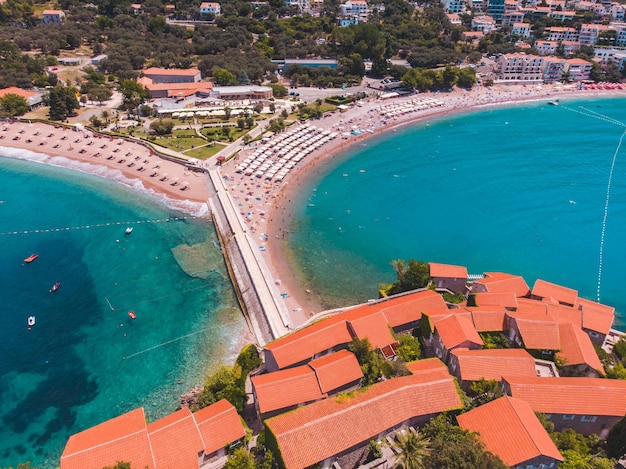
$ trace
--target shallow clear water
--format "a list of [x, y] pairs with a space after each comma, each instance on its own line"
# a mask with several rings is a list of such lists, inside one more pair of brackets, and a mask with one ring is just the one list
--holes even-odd
[[[0, 467], [14, 466], [28, 460], [41, 469], [56, 467], [68, 436], [141, 405], [152, 422], [176, 409], [179, 395], [195, 385], [202, 384], [207, 373], [220, 364], [234, 359], [248, 331], [228, 277], [212, 223], [205, 218], [191, 218], [127, 187], [93, 176], [35, 163], [0, 157], [0, 358]], [[117, 222], [137, 222], [131, 235], [125, 236], [125, 225]], [[39, 258], [26, 266], [22, 260], [33, 252], [39, 254]], [[28, 331], [27, 318], [35, 315], [37, 324]], [[62, 283], [58, 291], [50, 294], [49, 289], [57, 281]], [[128, 318], [128, 311], [136, 312], [136, 320]]]
[[[574, 288], [584, 297], [615, 306], [622, 325], [626, 306], [621, 284], [626, 272], [626, 141], [616, 156], [605, 229], [602, 239], [602, 226], [611, 164], [626, 124], [626, 99], [619, 99], [562, 102], [562, 106], [549, 106], [545, 103], [528, 103], [507, 108], [493, 109], [412, 125], [361, 146], [337, 159], [341, 162], [307, 186], [297, 204], [289, 247], [307, 288], [320, 292], [325, 306], [332, 307], [376, 298], [380, 282], [392, 282], [396, 276], [389, 263], [395, 259], [413, 259], [463, 265], [472, 273], [503, 271], [523, 275], [531, 287], [537, 277]], [[603, 239], [603, 266], [599, 276], [600, 241]]]

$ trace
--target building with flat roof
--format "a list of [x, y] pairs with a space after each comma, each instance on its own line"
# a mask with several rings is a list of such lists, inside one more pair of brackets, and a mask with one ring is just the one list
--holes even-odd
[[196, 68], [180, 69], [170, 69], [154, 67], [151, 67], [143, 71], [143, 76], [149, 78], [152, 82], [157, 84], [164, 83], [187, 83], [198, 82], [202, 79], [200, 70]]

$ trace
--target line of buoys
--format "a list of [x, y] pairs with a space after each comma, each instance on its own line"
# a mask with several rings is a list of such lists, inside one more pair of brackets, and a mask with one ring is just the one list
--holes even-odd
[[626, 135], [626, 130], [622, 133], [612, 159], [608, 178], [606, 196], [603, 216], [599, 252], [599, 265], [598, 270], [597, 293], [597, 301], [600, 302], [601, 284], [602, 276], [603, 258], [604, 244], [606, 229], [606, 224], [608, 216], [608, 212], [610, 199], [610, 195], [612, 180], [616, 159], [621, 147], [623, 140]]
[[589, 117], [604, 121], [611, 124], [617, 125], [622, 127], [626, 127], [626, 124], [620, 121], [604, 115], [588, 109], [581, 107], [585, 112], [583, 112], [577, 109], [566, 107], [568, 106], [563, 106], [563, 108], [569, 111], [577, 113], [587, 117]]
[[190, 219], [205, 218], [207, 217], [180, 216], [182, 217], [174, 217], [162, 219], [127, 221], [110, 222], [76, 226], [55, 228], [26, 230], [0, 232], [0, 235], [20, 235], [40, 233], [46, 233], [67, 231], [71, 231], [104, 227], [120, 225], [135, 225], [149, 223], [162, 223]]

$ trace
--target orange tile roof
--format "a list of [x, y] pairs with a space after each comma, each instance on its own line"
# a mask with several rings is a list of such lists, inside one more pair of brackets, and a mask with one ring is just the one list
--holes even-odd
[[226, 400], [222, 399], [214, 404], [199, 410], [193, 414], [195, 420], [205, 445], [205, 453], [210, 454], [244, 437], [245, 435], [245, 430], [235, 407]]
[[579, 328], [583, 327], [582, 326], [582, 312], [575, 308], [563, 305], [557, 304], [547, 304], [546, 307], [548, 316], [560, 323], [569, 323], [573, 324]]
[[505, 330], [505, 326], [506, 312], [499, 307], [492, 310], [485, 308], [481, 308], [467, 307], [466, 309], [471, 312], [472, 321], [475, 327], [478, 332], [496, 332]]
[[153, 469], [159, 468], [198, 469], [198, 454], [204, 450], [206, 454], [210, 454], [225, 446], [242, 438], [245, 434], [244, 427], [234, 407], [225, 399], [192, 414], [185, 408], [147, 426], [143, 408], [139, 408], [72, 436], [68, 440], [61, 459], [61, 469], [100, 469], [106, 466], [112, 466], [121, 460], [131, 462], [134, 467]]
[[412, 417], [435, 414], [447, 410], [460, 408], [462, 404], [453, 378], [449, 377], [427, 382], [421, 381], [421, 376], [412, 375], [391, 379], [374, 385], [362, 392], [329, 398], [266, 420], [265, 424], [276, 437], [285, 466], [289, 469], [298, 469], [305, 468], [372, 438]]
[[525, 401], [505, 396], [462, 414], [456, 418], [460, 427], [479, 434], [487, 450], [498, 456], [506, 465], [511, 467], [521, 465], [525, 462], [540, 456], [552, 458], [558, 461], [563, 461], [563, 458], [552, 440], [531, 408]]
[[435, 323], [435, 328], [445, 347], [449, 350], [463, 343], [468, 341], [476, 344], [482, 346], [483, 342], [475, 328], [471, 320], [466, 317], [458, 315], [452, 315]]
[[354, 333], [355, 336], [362, 340], [367, 338], [374, 349], [382, 348], [396, 342], [390, 331], [389, 326], [385, 317], [379, 310], [368, 315], [348, 320], [348, 324]]
[[517, 313], [532, 314], [538, 314], [547, 315], [547, 303], [542, 302], [542, 301], [524, 298], [518, 298], [518, 304]]
[[286, 336], [280, 338], [266, 345], [265, 348], [271, 352], [280, 369], [306, 360], [311, 358], [317, 354], [341, 344], [348, 344], [352, 339], [343, 315], [336, 315], [320, 321]]
[[429, 262], [430, 272], [430, 277], [445, 278], [450, 278], [467, 279], [468, 275], [467, 268], [463, 266], [458, 266], [454, 265], [444, 264]]
[[156, 67], [151, 67], [143, 71], [144, 76], [151, 75], [158, 75], [181, 76], [196, 76], [201, 71], [197, 68], [179, 69], [168, 69]]
[[566, 287], [539, 279], [537, 279], [532, 290], [532, 295], [542, 298], [547, 302], [560, 302], [575, 305], [577, 302], [578, 294], [577, 290]]
[[14, 87], [7, 87], [9, 88], [0, 89], [0, 97], [4, 97], [8, 94], [12, 94], [20, 96], [26, 99], [35, 95], [40, 94], [40, 92], [36, 91], [30, 91], [24, 90], [20, 88]]
[[101, 469], [106, 466], [114, 466], [119, 460], [132, 461], [137, 467], [154, 469], [156, 465], [152, 457], [143, 408], [139, 408], [73, 435], [69, 439], [62, 454], [60, 462], [61, 469]]
[[616, 416], [623, 417], [626, 413], [626, 381], [613, 379], [572, 377], [535, 377], [535, 378], [506, 375], [502, 378], [507, 382], [511, 390], [511, 396], [522, 399], [530, 404], [531, 408], [535, 411], [551, 414], [610, 416]]
[[539, 317], [535, 316], [531, 317], [525, 317], [518, 314], [508, 313], [509, 316], [514, 318], [518, 328], [525, 347], [526, 349], [547, 350], [560, 350], [559, 327], [559, 323], [551, 319], [547, 316]]
[[524, 376], [536, 376], [535, 362], [533, 357], [526, 351], [522, 349], [493, 349], [471, 350], [464, 348], [458, 348], [451, 351], [452, 354], [458, 358], [460, 379], [466, 381], [477, 381], [483, 378], [487, 380], [500, 380], [504, 374], [512, 374]]
[[397, 301], [389, 302], [390, 306], [386, 306], [381, 309], [391, 327], [396, 327], [414, 322], [420, 320], [423, 312], [432, 310], [445, 309], [446, 305], [441, 295], [431, 290], [427, 290], [402, 297], [403, 301], [399, 302]]
[[467, 309], [459, 308], [454, 309], [449, 309], [433, 310], [423, 313], [428, 321], [432, 332], [434, 332], [435, 326], [438, 322], [450, 316], [457, 315], [464, 317], [471, 320], [471, 313]]
[[586, 329], [604, 334], [604, 335], [608, 334], [613, 324], [615, 308], [608, 306], [585, 299], [579, 298], [578, 301], [578, 305], [582, 312], [582, 327]]
[[488, 292], [514, 292], [516, 296], [521, 297], [528, 295], [530, 293], [530, 289], [525, 280], [521, 276], [498, 272], [484, 272], [485, 278], [476, 280], [472, 283], [483, 285], [485, 286]]
[[265, 413], [321, 399], [324, 397], [320, 389], [315, 372], [307, 365], [278, 371], [271, 373], [255, 376], [251, 378], [260, 412]]
[[328, 393], [345, 385], [363, 377], [363, 374], [355, 355], [347, 350], [342, 350], [337, 352], [311, 361], [308, 365], [315, 373], [322, 393]]
[[148, 425], [148, 432], [156, 467], [161, 468], [198, 469], [198, 453], [204, 449], [204, 444], [192, 414], [188, 408], [184, 408]]
[[[560, 323], [559, 328], [561, 350], [557, 355], [566, 361], [565, 365], [586, 365], [602, 374], [605, 374], [603, 366], [598, 356], [588, 335], [580, 328], [572, 324]], [[510, 372], [514, 374], [518, 373]]]
[[[265, 346], [272, 354], [277, 363], [279, 368], [284, 368], [311, 358], [317, 354], [323, 352], [339, 345], [349, 343], [352, 339], [347, 322], [357, 323], [360, 331], [366, 335], [365, 330], [376, 336], [369, 339], [373, 346], [377, 342], [385, 342], [388, 338], [388, 326], [396, 327], [413, 321], [422, 317], [420, 313], [406, 311], [414, 307], [424, 311], [431, 307], [441, 306], [445, 308], [445, 304], [439, 295], [433, 292], [417, 292], [413, 294], [399, 296], [374, 303], [362, 305], [339, 314], [329, 317], [286, 336], [280, 338]], [[369, 326], [361, 323], [360, 319], [370, 316], [380, 324], [380, 318], [374, 314], [381, 312], [385, 313], [385, 326], [375, 331], [369, 331]], [[379, 340], [384, 334], [385, 340]], [[406, 323], [401, 322], [406, 319]]]
[[179, 91], [188, 92], [209, 92], [212, 88], [212, 82], [200, 82], [178, 83], [149, 83], [145, 80], [143, 80], [144, 85], [143, 86], [150, 91], [168, 91], [168, 93], [174, 94]]
[[481, 293], [475, 293], [475, 299], [477, 306], [481, 307], [486, 306], [500, 306], [504, 308], [517, 308], [518, 304], [516, 295], [512, 292], [485, 292]]
[[410, 362], [409, 361], [406, 365], [409, 370], [414, 375], [420, 376], [422, 381], [433, 381], [440, 378], [445, 378], [450, 376], [449, 370], [441, 360], [437, 358], [429, 358]]

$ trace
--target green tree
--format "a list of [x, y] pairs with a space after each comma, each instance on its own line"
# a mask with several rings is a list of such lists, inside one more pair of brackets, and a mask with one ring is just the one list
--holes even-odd
[[382, 370], [383, 359], [381, 355], [374, 351], [368, 338], [360, 339], [355, 337], [349, 345], [348, 348], [356, 357], [364, 376], [361, 383], [365, 386], [373, 384], [379, 381], [383, 375]]
[[28, 112], [29, 108], [27, 100], [23, 97], [13, 93], [9, 93], [2, 97], [0, 97], [0, 117], [11, 117], [20, 116]]
[[465, 430], [450, 422], [447, 415], [441, 414], [424, 426], [422, 430], [424, 436], [430, 439], [431, 452], [425, 460], [425, 468], [430, 469], [503, 469], [508, 468], [498, 457], [486, 451], [477, 434]]
[[150, 126], [150, 130], [151, 130], [158, 135], [164, 135], [171, 134], [174, 127], [174, 121], [170, 119], [158, 119], [151, 122]]
[[395, 451], [398, 455], [396, 459], [397, 466], [403, 469], [425, 469], [425, 458], [430, 454], [430, 440], [423, 435], [413, 430], [398, 433], [396, 439], [392, 445]]
[[139, 105], [149, 98], [150, 94], [148, 90], [135, 80], [128, 79], [123, 81], [119, 84], [118, 89], [123, 94], [123, 108], [126, 110], [133, 110], [137, 109]]
[[224, 86], [229, 85], [238, 84], [237, 77], [232, 73], [226, 69], [219, 67], [214, 67], [212, 75], [214, 80], [217, 85]]
[[68, 116], [73, 115], [74, 111], [80, 107], [79, 103], [76, 96], [78, 90], [72, 87], [60, 85], [57, 85], [50, 90], [49, 97], [49, 116], [51, 120], [63, 120]]
[[214, 373], [207, 378], [204, 388], [199, 394], [197, 407], [202, 408], [206, 407], [222, 399], [227, 399], [236, 408], [238, 412], [242, 412], [244, 407], [246, 395], [245, 390], [241, 385], [236, 374], [232, 368], [226, 366], [222, 366]]
[[101, 85], [97, 85], [90, 88], [88, 94], [91, 100], [96, 101], [100, 104], [105, 101], [109, 100], [111, 98], [112, 94], [111, 90], [105, 86]]
[[240, 130], [244, 130], [246, 123], [244, 119], [242, 118], [238, 118], [237, 121], [237, 125]]
[[255, 469], [255, 462], [254, 458], [245, 447], [239, 447], [229, 456], [224, 466], [224, 469]]
[[477, 81], [476, 76], [476, 72], [474, 68], [470, 67], [466, 67], [459, 70], [457, 81], [457, 85], [462, 88], [471, 89]]
[[619, 458], [626, 453], [626, 416], [616, 423], [610, 431], [607, 437], [607, 446], [606, 448], [608, 456], [615, 458]]
[[389, 293], [394, 294], [400, 293], [426, 287], [430, 281], [430, 275], [429, 266], [426, 262], [409, 259], [408, 263], [402, 260], [394, 260], [391, 264], [396, 272], [397, 281], [392, 284]]
[[497, 380], [488, 380], [481, 378], [480, 380], [472, 382], [470, 386], [470, 397], [472, 397], [473, 405], [475, 406], [479, 406], [503, 396], [502, 388]]
[[[287, 96], [288, 92], [288, 89], [284, 86], [283, 85], [274, 83], [270, 83], [268, 86], [272, 88], [273, 94], [273, 96], [277, 98], [281, 98]], [[271, 103], [270, 106], [273, 104], [275, 109], [275, 104]]]
[[401, 334], [398, 341], [399, 345], [396, 354], [397, 352], [398, 357], [405, 362], [413, 361], [419, 359], [421, 353], [420, 348], [419, 340], [415, 337], [409, 334]]

